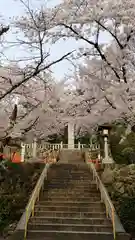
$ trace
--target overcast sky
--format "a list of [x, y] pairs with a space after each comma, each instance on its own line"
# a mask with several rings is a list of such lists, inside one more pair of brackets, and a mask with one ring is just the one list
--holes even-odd
[[[23, 8], [22, 4], [19, 3], [19, 0], [0, 0], [0, 14], [2, 15], [3, 23], [7, 23], [10, 21], [9, 19], [14, 16], [18, 16], [18, 15], [22, 16], [24, 12], [24, 8]], [[78, 46], [80, 45], [80, 44], [73, 40], [71, 40], [67, 42], [62, 42], [58, 43], [52, 48], [51, 49], [51, 57], [52, 59], [56, 59], [58, 58], [67, 52], [72, 50]], [[56, 78], [58, 79], [63, 77], [64, 75], [72, 70], [72, 66], [66, 60], [56, 65], [52, 68], [52, 70], [54, 73]], [[11, 50], [7, 50], [6, 55], [7, 56], [8, 54], [9, 58], [16, 59], [16, 58], [19, 53], [15, 53], [17, 52], [13, 49]], [[30, 0], [31, 3], [33, 8], [38, 8], [40, 4], [41, 4], [46, 1], [44, 0]], [[61, 1], [59, 0], [48, 0], [48, 5], [51, 6], [55, 5]], [[103, 42], [107, 40], [108, 38], [109, 37], [103, 34], [100, 37], [100, 41]], [[15, 38], [13, 34], [9, 33], [8, 35], [8, 39], [11, 41], [12, 41], [16, 40], [13, 38]]]

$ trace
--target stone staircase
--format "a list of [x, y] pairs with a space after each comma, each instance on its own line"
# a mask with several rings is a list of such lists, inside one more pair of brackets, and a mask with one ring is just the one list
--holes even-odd
[[[35, 213], [34, 217], [31, 217], [28, 226], [28, 230], [27, 239], [44, 240], [88, 240], [113, 240], [112, 225], [109, 219], [106, 218], [105, 206], [101, 203], [99, 191], [96, 188], [96, 183], [92, 180], [92, 176], [86, 164], [66, 164], [58, 163], [52, 166], [49, 170], [48, 177], [48, 181], [45, 183], [44, 190], [41, 194], [40, 199], [36, 204], [35, 209]], [[122, 240], [129, 239], [123, 235], [116, 239]]]
[[61, 163], [72, 163], [70, 164], [78, 163], [76, 164], [80, 163], [84, 163], [84, 159], [83, 155], [84, 155], [82, 151], [81, 153], [81, 151], [77, 149], [72, 149], [74, 150], [70, 149], [62, 149], [59, 154], [59, 158]]

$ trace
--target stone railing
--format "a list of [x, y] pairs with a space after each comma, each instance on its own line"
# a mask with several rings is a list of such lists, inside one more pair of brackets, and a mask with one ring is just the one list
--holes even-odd
[[[35, 141], [34, 143], [26, 144], [22, 144], [22, 151], [21, 153], [22, 161], [31, 159], [35, 159], [37, 158], [42, 159], [46, 157], [46, 153], [48, 150], [53, 151], [55, 150], [58, 151], [62, 149], [71, 149], [69, 145], [69, 144], [57, 143], [54, 144], [46, 143], [39, 144]], [[89, 149], [89, 151], [98, 151], [99, 149], [99, 145], [95, 144], [89, 145], [91, 144], [80, 144], [80, 142], [77, 143], [79, 144], [75, 144], [73, 149], [79, 149], [77, 150], [85, 149]]]

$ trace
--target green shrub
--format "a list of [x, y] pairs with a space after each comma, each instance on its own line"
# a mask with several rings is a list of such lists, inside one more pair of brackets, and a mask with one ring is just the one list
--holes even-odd
[[39, 163], [32, 164], [26, 163], [18, 164], [10, 162], [6, 162], [6, 169], [2, 168], [0, 168], [0, 182], [1, 180], [0, 189], [0, 229], [1, 233], [10, 223], [13, 223], [19, 220], [24, 209], [25, 208], [28, 201], [30, 195], [44, 166], [44, 164], [37, 164]]
[[135, 133], [131, 132], [122, 143], [120, 141], [122, 137], [121, 132], [118, 128], [119, 131], [118, 132], [116, 127], [115, 132], [112, 132], [112, 133], [109, 138], [110, 143], [110, 147], [113, 159], [114, 159], [117, 164], [129, 164], [133, 162], [134, 162], [135, 154]]
[[122, 223], [126, 231], [132, 234], [133, 235], [135, 235], [135, 198], [124, 198], [120, 200], [119, 204], [119, 208], [118, 213], [120, 217]]

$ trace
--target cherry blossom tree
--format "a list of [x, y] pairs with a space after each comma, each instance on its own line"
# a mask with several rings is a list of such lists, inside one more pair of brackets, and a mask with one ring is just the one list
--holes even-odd
[[[23, 16], [19, 16], [13, 19], [11, 23], [14, 28], [13, 34], [17, 37], [13, 36], [16, 40], [13, 42], [10, 41], [10, 39], [5, 39], [2, 43], [5, 49], [14, 47], [16, 52], [21, 51], [22, 56], [13, 61], [17, 63], [17, 67], [18, 75], [17, 80], [13, 81], [9, 75], [5, 76], [3, 80], [7, 80], [9, 85], [7, 89], [1, 92], [0, 97], [0, 101], [6, 97], [7, 95], [11, 94], [23, 84], [27, 83], [31, 78], [38, 76], [42, 72], [46, 71], [52, 66], [67, 58], [72, 52], [68, 52], [60, 57], [54, 60], [50, 60], [51, 50], [51, 46], [52, 45], [48, 44], [50, 37], [48, 33], [52, 25], [55, 15], [52, 15], [52, 12], [46, 11], [47, 15], [44, 15], [44, 22], [40, 25], [40, 20], [43, 16], [39, 14], [41, 9], [36, 10], [32, 9], [29, 1], [19, 0], [19, 1], [25, 9], [25, 12]], [[10, 32], [10, 26], [8, 27], [2, 27], [0, 32], [0, 36], [9, 30]], [[6, 64], [10, 65], [13, 60], [12, 59], [6, 59]], [[2, 75], [1, 73], [1, 77], [3, 77]]]
[[[64, 0], [59, 6], [51, 11], [57, 13], [57, 17], [54, 22], [55, 28], [54, 37], [57, 36], [67, 38], [71, 37], [76, 39], [77, 41], [82, 40], [86, 43], [85, 47], [83, 46], [80, 50], [80, 55], [89, 56], [97, 56], [102, 60], [104, 64], [104, 68], [108, 71], [113, 75], [113, 80], [120, 82], [121, 80], [127, 83], [130, 73], [128, 68], [129, 64], [133, 67], [134, 41], [134, 6], [135, 4], [133, 0], [129, 1], [114, 1], [108, 0], [107, 2], [99, 0], [95, 1], [73, 1], [75, 0], [68, 1]], [[107, 47], [100, 43], [101, 32], [107, 33], [106, 37], [110, 36], [113, 42], [113, 48]]]
[[[73, 119], [79, 128], [90, 130], [98, 124], [115, 120], [115, 119], [124, 118], [133, 124], [134, 122], [134, 103], [135, 99], [134, 84], [134, 53], [135, 49], [134, 36], [135, 27], [134, 22], [134, 12], [135, 4], [133, 0], [127, 1], [96, 0], [97, 1], [79, 0], [63, 0], [62, 3], [54, 8], [47, 8], [44, 6], [36, 11], [32, 10], [28, 1], [20, 0], [27, 11], [25, 15], [14, 21], [15, 26], [18, 31], [17, 33], [18, 43], [28, 54], [25, 58], [19, 59], [14, 69], [14, 73], [11, 73], [11, 65], [9, 74], [0, 73], [1, 88], [0, 100], [3, 105], [8, 104], [8, 111], [13, 108], [10, 104], [18, 96], [20, 100], [20, 105], [16, 125], [11, 129], [10, 134], [16, 134], [19, 132], [24, 135], [31, 134], [44, 137], [59, 131], [69, 119]], [[75, 64], [76, 70], [72, 77], [73, 79], [72, 90], [64, 84], [58, 84], [53, 81], [46, 86], [45, 78], [41, 75], [43, 71], [47, 75], [46, 71], [53, 65], [67, 58]], [[73, 52], [69, 52], [54, 61], [49, 60], [50, 54], [48, 50], [49, 46], [53, 45], [61, 39], [67, 40], [72, 38], [83, 45], [75, 51], [76, 46], [73, 46]], [[109, 42], [101, 43], [101, 35], [107, 38]], [[21, 62], [25, 63], [23, 67], [19, 67]], [[78, 65], [78, 59], [81, 59], [82, 63]], [[19, 33], [23, 33], [23, 37]]]
[[[92, 118], [92, 110], [89, 118], [95, 120], [99, 114], [100, 118], [100, 122], [105, 121], [110, 121], [122, 117], [128, 118], [133, 124], [134, 120], [134, 44], [134, 33], [135, 29], [134, 20], [134, 6], [135, 4], [133, 0], [129, 1], [99, 1], [101, 0], [93, 1], [77, 1], [73, 0], [69, 1], [66, 0], [51, 11], [56, 13], [56, 17], [52, 28], [55, 30], [51, 32], [53, 41], [59, 39], [65, 39], [73, 38], [77, 41], [83, 41], [82, 48], [78, 49], [78, 56], [88, 59], [89, 63], [91, 65], [91, 60], [95, 60], [95, 73], [91, 72], [89, 64], [87, 68], [87, 74], [84, 73], [84, 66], [83, 69], [83, 73], [89, 80], [89, 84], [94, 81], [94, 86], [96, 90], [98, 104], [94, 105], [94, 110], [95, 114]], [[104, 34], [104, 37], [110, 37], [107, 45], [100, 42], [101, 34]], [[90, 92], [88, 97], [92, 97], [94, 93]], [[81, 81], [83, 77], [81, 74]], [[97, 82], [95, 86], [95, 81]]]
[[[78, 101], [78, 107], [81, 112], [80, 117], [76, 112], [75, 116], [80, 118], [80, 125], [86, 123], [88, 129], [97, 124], [102, 124], [105, 122], [111, 122], [118, 119], [127, 119], [132, 125], [134, 122], [134, 81], [127, 84], [123, 84], [123, 82], [119, 83], [115, 81], [110, 81], [107, 74], [102, 77], [102, 69], [101, 60], [94, 59], [86, 62], [84, 66], [80, 65], [77, 74], [75, 73], [76, 82], [77, 86], [76, 102], [77, 100], [77, 94], [81, 95], [82, 100]], [[127, 92], [127, 85], [129, 89]]]
[[[38, 115], [39, 114], [38, 109], [42, 106], [43, 102], [47, 103], [48, 99], [45, 101], [46, 97], [46, 93], [50, 87], [50, 89], [54, 89], [53, 88], [50, 83], [47, 87], [48, 79], [51, 75], [47, 71], [50, 67], [68, 57], [71, 53], [69, 52], [53, 61], [49, 59], [50, 55], [49, 48], [47, 44], [49, 38], [48, 31], [51, 22], [55, 16], [47, 15], [44, 23], [44, 27], [39, 26], [38, 12], [31, 9], [28, 1], [24, 1], [20, 1], [26, 9], [26, 13], [22, 16], [24, 17], [19, 17], [12, 22], [17, 30], [15, 34], [16, 34], [16, 42], [10, 42], [10, 39], [4, 39], [3, 36], [10, 30], [10, 26], [5, 26], [1, 25], [0, 32], [1, 43], [3, 49], [9, 48], [16, 45], [16, 51], [22, 48], [27, 53], [25, 57], [21, 57], [13, 64], [11, 59], [4, 61], [1, 53], [1, 60], [2, 62], [0, 72], [0, 105], [1, 109], [0, 132], [0, 137], [4, 138], [8, 136], [12, 132], [13, 128], [16, 128], [18, 124], [26, 120], [27, 116], [31, 113], [35, 112], [36, 116], [29, 125], [26, 121], [26, 126], [22, 128], [25, 133], [37, 124], [39, 118]], [[12, 122], [10, 118], [12, 112], [14, 108], [14, 103], [17, 98], [19, 99], [18, 112], [16, 122], [13, 124], [9, 124]]]

